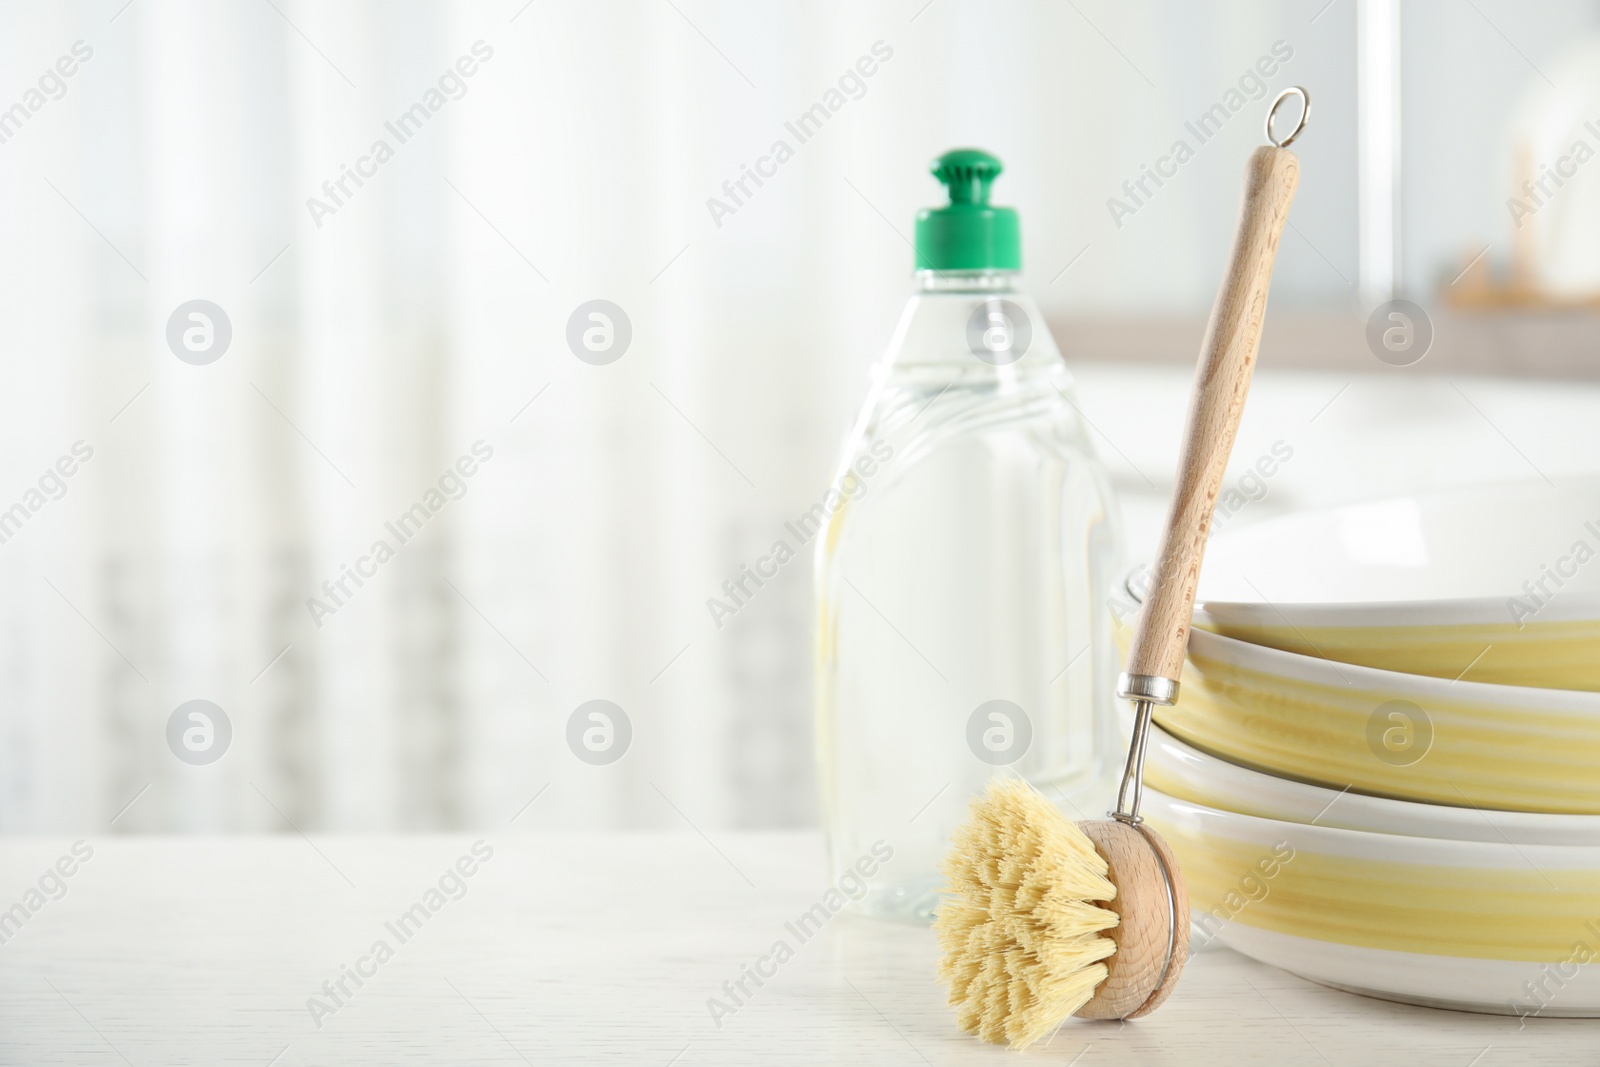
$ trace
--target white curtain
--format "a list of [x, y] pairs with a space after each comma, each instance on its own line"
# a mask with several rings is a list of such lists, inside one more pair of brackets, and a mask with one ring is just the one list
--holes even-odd
[[[963, 142], [995, 149], [1009, 165], [995, 196], [1023, 209], [1029, 284], [1052, 307], [1204, 306], [1207, 256], [1229, 222], [1239, 150], [1215, 151], [1147, 226], [1112, 229], [1103, 201], [1196, 105], [1307, 17], [1291, 4], [1239, 4], [1220, 22], [1171, 8], [901, 2], [802, 6], [654, 0], [610, 4], [112, 0], [13, 6], [2, 16], [0, 106], [23, 105], [0, 149], [0, 509], [22, 501], [26, 518], [0, 549], [0, 831], [424, 830], [465, 825], [699, 827], [799, 825], [813, 822], [808, 561], [792, 564], [735, 618], [716, 627], [704, 604], [825, 489], [836, 449], [907, 287], [913, 211], [938, 201], [925, 161]], [[595, 698], [615, 702], [632, 722], [632, 745], [619, 762], [591, 766], [567, 747], [568, 716]], [[174, 708], [197, 698], [220, 706], [233, 726], [228, 753], [208, 766], [178, 760], [165, 733]], [[580, 361], [565, 342], [573, 309], [599, 298], [625, 309], [632, 344], [609, 366]], [[215, 363], [180, 361], [166, 340], [173, 310], [200, 298], [224, 309], [233, 341]], [[405, 545], [386, 531], [481, 442], [489, 457]], [[795, 151], [726, 215], [707, 207], [761, 161], [781, 138]], [[26, 507], [27, 493], [80, 440], [94, 453], [40, 508]], [[845, 102], [802, 144], [785, 127], [833, 91]], [[88, 48], [58, 97], [48, 72]], [[1316, 50], [1306, 33], [1305, 62], [1335, 67], [1340, 45]], [[363, 561], [379, 539], [397, 549], [392, 559]], [[1226, 135], [1253, 144], [1254, 119]]]

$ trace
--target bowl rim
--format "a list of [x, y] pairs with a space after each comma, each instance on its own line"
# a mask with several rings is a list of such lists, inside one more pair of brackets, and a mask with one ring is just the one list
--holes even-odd
[[1246, 832], [1234, 840], [1269, 842], [1276, 839], [1320, 855], [1421, 867], [1454, 867], [1488, 869], [1520, 869], [1537, 876], [1546, 867], [1554, 871], [1600, 871], [1600, 845], [1560, 844], [1518, 844], [1372, 832], [1315, 824], [1305, 824], [1229, 811], [1198, 802], [1180, 799], [1146, 784], [1144, 792], [1147, 803], [1166, 810], [1176, 822], [1186, 815], [1218, 825], [1237, 827]]
[[[1506, 598], [1466, 598], [1381, 602], [1320, 603], [1296, 601], [1252, 602], [1197, 599], [1195, 613], [1221, 626], [1238, 625], [1266, 628], [1298, 625], [1326, 629], [1406, 630], [1420, 627], [1482, 630], [1486, 627], [1501, 627], [1518, 634], [1547, 629], [1556, 624], [1592, 623], [1600, 628], [1600, 595], [1573, 593], [1540, 607], [1538, 619], [1519, 623], [1509, 610]], [[1283, 616], [1290, 616], [1298, 622], [1285, 623]]]
[[[1203, 657], [1282, 678], [1354, 690], [1416, 694], [1445, 703], [1520, 708], [1571, 715], [1600, 717], [1600, 692], [1536, 687], [1472, 681], [1394, 671], [1273, 648], [1192, 626], [1188, 636], [1190, 656], [1198, 643]], [[1138, 604], [1143, 602], [1125, 578], [1124, 589]]]
[[[1265, 791], [1265, 799], [1294, 806], [1296, 793], [1310, 804], [1320, 804], [1317, 820], [1344, 803], [1340, 817], [1347, 818], [1352, 809], [1370, 825], [1306, 822], [1297, 825], [1328, 826], [1362, 832], [1457, 841], [1600, 847], [1600, 814], [1540, 813], [1448, 805], [1369, 794], [1347, 787], [1343, 790], [1285, 777], [1232, 761], [1191, 744], [1153, 722], [1151, 766], [1160, 766], [1175, 777], [1216, 776], [1212, 783], [1226, 795], [1231, 780]], [[1432, 828], [1381, 829], [1374, 825], [1385, 817], [1434, 824]], [[1457, 837], [1445, 832], [1454, 824], [1486, 836]], [[1552, 840], [1569, 835], [1589, 837], [1588, 841]]]

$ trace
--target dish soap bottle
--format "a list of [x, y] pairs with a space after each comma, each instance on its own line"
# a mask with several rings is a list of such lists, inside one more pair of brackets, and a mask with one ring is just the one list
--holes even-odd
[[1108, 481], [1086, 434], [1071, 377], [1035, 303], [1015, 287], [1021, 260], [1017, 212], [989, 205], [990, 187], [1003, 168], [992, 154], [964, 148], [935, 159], [931, 171], [948, 189], [949, 205], [920, 212], [916, 222], [916, 290], [906, 305], [845, 451], [830, 516], [816, 553], [816, 728], [822, 804], [831, 872], [866, 913], [928, 922], [939, 900], [939, 866], [950, 832], [966, 817], [969, 799], [995, 774], [1020, 773], [1077, 817], [1098, 817], [1106, 809], [1119, 759], [1112, 699], [1115, 679], [1108, 596], [1120, 546]]

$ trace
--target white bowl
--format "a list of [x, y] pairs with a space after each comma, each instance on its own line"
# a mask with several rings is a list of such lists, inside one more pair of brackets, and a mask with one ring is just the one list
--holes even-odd
[[1246, 815], [1375, 833], [1511, 844], [1571, 845], [1600, 847], [1600, 816], [1527, 813], [1403, 801], [1318, 786], [1266, 774], [1211, 755], [1189, 745], [1157, 726], [1151, 732], [1144, 779], [1153, 787], [1175, 798]]
[[1254, 958], [1324, 984], [1382, 998], [1447, 1008], [1518, 1015], [1600, 1016], [1600, 963], [1600, 910], [1600, 846], [1514, 844], [1364, 832], [1228, 812], [1146, 789], [1143, 813], [1171, 845], [1183, 869], [1199, 943], [1211, 937]]
[[1379, 668], [1444, 677], [1543, 687], [1600, 690], [1600, 476], [1586, 476], [1555, 488], [1543, 482], [1502, 484], [1393, 498], [1292, 514], [1220, 533], [1208, 545], [1197, 598], [1196, 626], [1254, 643]]

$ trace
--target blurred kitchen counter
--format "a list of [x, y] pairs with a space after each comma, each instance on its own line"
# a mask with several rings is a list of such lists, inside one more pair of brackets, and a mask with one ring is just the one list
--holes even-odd
[[[835, 916], [817, 930], [797, 931], [798, 917], [824, 900], [821, 836], [814, 833], [530, 836], [508, 828], [469, 836], [383, 837], [89, 838], [61, 885], [0, 948], [0, 1062], [23, 1064], [510, 1064], [599, 1062], [666, 1065], [1008, 1063], [1012, 1054], [956, 1032], [933, 974], [936, 948], [929, 930]], [[1198, 952], [1174, 998], [1155, 1016], [1135, 1024], [1070, 1023], [1028, 1055], [1063, 1064], [1405, 1064], [1411, 1067], [1593, 1062], [1596, 1022], [1480, 1016], [1392, 1004], [1332, 991], [1214, 947]], [[0, 907], [9, 908], [72, 851], [72, 838], [0, 840]], [[782, 941], [793, 951], [760, 986], [737, 1007], [725, 989]], [[349, 967], [366, 973], [335, 1000], [326, 991]], [[734, 1009], [714, 1021], [710, 997]], [[379, 940], [393, 952], [380, 963], [372, 954]], [[311, 997], [330, 1008], [313, 1019]]]
[[[1594, 428], [1600, 425], [1600, 382], [1478, 377], [1386, 367], [1367, 355], [1365, 368], [1349, 372], [1292, 370], [1270, 362], [1264, 353], [1246, 407], [1223, 491], [1236, 490], [1236, 511], [1218, 518], [1218, 531], [1296, 509], [1486, 481], [1546, 482], [1555, 493], [1579, 474], [1600, 472], [1600, 449]], [[1090, 435], [1117, 488], [1127, 526], [1129, 559], [1148, 558], [1167, 504], [1193, 371], [1193, 356], [1183, 365], [1079, 362], [1068, 349], [1068, 362], [1079, 384], [1082, 413], [1091, 425]]]
[[[1569, 306], [1467, 306], [1425, 297], [1419, 304], [1423, 317], [1412, 316], [1416, 327], [1431, 336], [1426, 355], [1411, 366], [1393, 368], [1394, 374], [1407, 376], [1496, 375], [1543, 379], [1600, 379], [1600, 361], [1595, 358], [1596, 343], [1600, 340], [1600, 302], [1591, 299]], [[1193, 366], [1207, 321], [1206, 314], [1136, 315], [1056, 315], [1049, 316], [1048, 325], [1064, 352], [1088, 361]], [[1358, 373], [1388, 369], [1374, 358], [1367, 339], [1371, 319], [1351, 313], [1287, 311], [1272, 307], [1269, 312], [1261, 343], [1260, 363], [1268, 368]], [[1392, 321], [1380, 316], [1382, 326]]]

